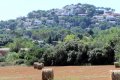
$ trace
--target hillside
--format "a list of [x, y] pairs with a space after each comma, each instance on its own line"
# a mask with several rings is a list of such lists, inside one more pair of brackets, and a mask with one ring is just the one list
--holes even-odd
[[79, 3], [77, 4], [73, 4], [64, 6], [62, 9], [53, 9], [45, 11], [46, 10], [39, 10], [28, 13], [27, 17], [18, 17], [17, 19], [13, 20], [4, 21], [0, 21], [0, 41], [1, 41], [0, 45], [3, 46], [9, 42], [12, 42], [13, 38], [20, 37], [30, 39], [34, 41], [42, 42], [47, 41], [47, 43], [50, 37], [52, 40], [53, 41], [59, 41], [57, 40], [63, 41], [63, 40], [67, 34], [74, 34], [80, 37], [82, 35], [86, 32], [90, 32], [90, 34], [93, 33], [91, 30], [95, 31], [96, 29], [99, 30], [105, 30], [110, 28], [111, 27], [119, 26], [120, 24], [120, 15], [119, 13], [115, 13], [115, 10], [110, 8], [98, 7], [88, 4], [83, 4]]
[[[20, 17], [14, 20], [2, 21], [0, 23], [0, 47], [3, 48], [10, 48], [10, 50], [6, 55], [2, 55], [1, 51], [0, 62], [1, 62], [9, 64], [24, 64], [31, 65], [36, 61], [42, 62], [46, 65], [49, 66], [53, 65], [57, 66], [70, 65], [82, 65], [89, 64], [94, 65], [113, 64], [114, 61], [119, 61], [120, 57], [120, 48], [119, 50], [120, 42], [120, 15], [119, 13], [115, 13], [115, 10], [110, 8], [96, 7], [93, 5], [86, 4], [82, 4], [78, 3], [78, 4], [67, 5], [65, 6], [61, 9], [55, 9], [44, 11], [46, 10], [39, 10], [28, 13], [27, 17]], [[30, 49], [28, 50], [21, 50], [22, 48], [25, 49]]]
[[68, 28], [79, 26], [84, 29], [87, 28], [92, 28], [96, 26], [102, 29], [106, 29], [114, 25], [119, 25], [120, 15], [119, 13], [115, 13], [115, 10], [110, 8], [96, 7], [94, 5], [84, 4], [79, 3], [77, 4], [73, 4], [64, 6], [62, 9], [53, 9], [45, 11], [46, 10], [41, 10], [33, 11], [29, 13], [28, 13], [27, 17], [18, 17], [18, 18], [14, 20], [2, 21], [0, 23], [0, 28], [9, 30], [8, 29], [12, 30], [17, 29], [23, 29], [23, 28], [27, 30], [33, 29], [37, 29], [44, 26], [45, 27], [59, 27], [57, 26]]

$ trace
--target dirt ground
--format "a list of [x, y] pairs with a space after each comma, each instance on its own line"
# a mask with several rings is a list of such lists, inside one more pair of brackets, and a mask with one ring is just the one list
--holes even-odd
[[[54, 75], [55, 79], [53, 80], [111, 80], [110, 77], [110, 70], [116, 70], [116, 68], [115, 67], [111, 65], [107, 65], [109, 66], [65, 66], [59, 67], [61, 66], [55, 67], [44, 67], [47, 68], [53, 68], [54, 72]], [[41, 70], [34, 69], [33, 67], [29, 67], [17, 66], [12, 66], [10, 67], [0, 67], [0, 80], [41, 80]], [[118, 69], [120, 69], [120, 68], [117, 68]]]

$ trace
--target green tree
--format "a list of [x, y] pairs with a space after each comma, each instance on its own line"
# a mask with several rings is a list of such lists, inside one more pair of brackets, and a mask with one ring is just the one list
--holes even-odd
[[75, 35], [71, 34], [69, 35], [67, 35], [64, 39], [65, 43], [67, 41], [74, 40], [75, 39]]

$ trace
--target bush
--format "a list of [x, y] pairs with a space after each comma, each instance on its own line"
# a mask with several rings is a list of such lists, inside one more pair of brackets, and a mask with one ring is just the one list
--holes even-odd
[[11, 52], [7, 54], [6, 57], [6, 61], [9, 62], [13, 62], [18, 59], [19, 59], [19, 54], [15, 52]]
[[38, 61], [38, 58], [34, 57], [30, 57], [32, 58], [25, 61], [26, 65], [33, 65], [33, 63]]
[[104, 54], [102, 50], [98, 48], [96, 48], [88, 52], [89, 57], [88, 61], [92, 64], [94, 65], [98, 65], [105, 64], [106, 60]]
[[0, 56], [0, 62], [5, 62], [5, 57], [4, 56]]
[[67, 52], [64, 47], [59, 47], [54, 50], [56, 50], [55, 53], [54, 57], [55, 63], [55, 65], [67, 65], [67, 59], [68, 57]]
[[75, 51], [69, 51], [68, 58], [67, 59], [67, 63], [70, 65], [74, 65], [76, 60], [77, 55]]
[[35, 47], [37, 46], [33, 47], [27, 52], [31, 54], [29, 55], [32, 55], [36, 57], [37, 58], [41, 58], [44, 52], [44, 49], [43, 48]]
[[0, 66], [4, 67], [5, 66], [10, 66], [14, 64], [7, 62], [0, 62]]
[[106, 59], [107, 57], [106, 61], [107, 59], [107, 64], [112, 64], [114, 62], [115, 58], [115, 52], [114, 47], [113, 47], [109, 45], [110, 46], [107, 46], [103, 49], [105, 49], [104, 53], [106, 57], [107, 55]]
[[25, 60], [23, 59], [19, 59], [15, 61], [15, 65], [17, 65], [24, 64]]

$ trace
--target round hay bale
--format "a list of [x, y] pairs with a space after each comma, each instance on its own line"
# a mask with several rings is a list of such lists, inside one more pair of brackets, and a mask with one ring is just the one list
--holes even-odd
[[42, 69], [42, 80], [53, 80], [54, 78], [54, 74], [53, 69]]
[[114, 62], [115, 67], [118, 68], [120, 67], [120, 66], [119, 62]]
[[120, 70], [112, 70], [110, 71], [111, 73], [111, 80], [120, 80]]
[[39, 62], [34, 62], [34, 64], [33, 65], [36, 70], [38, 67]]
[[38, 65], [37, 63], [37, 69], [41, 69], [44, 68], [44, 64], [43, 63], [39, 63]]

